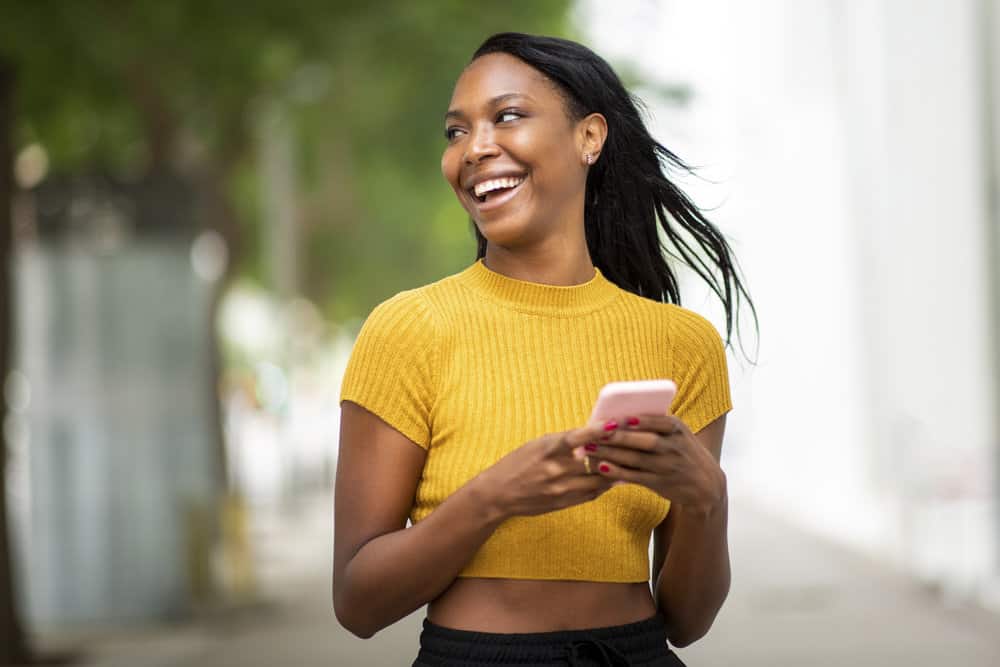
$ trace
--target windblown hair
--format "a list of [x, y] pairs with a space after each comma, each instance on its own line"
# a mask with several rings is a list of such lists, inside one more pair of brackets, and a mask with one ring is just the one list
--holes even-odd
[[[608, 123], [608, 134], [597, 161], [589, 168], [585, 198], [585, 235], [591, 259], [607, 278], [623, 289], [643, 297], [680, 305], [678, 282], [664, 254], [684, 262], [704, 280], [723, 303], [726, 315], [726, 346], [730, 345], [734, 321], [738, 329], [739, 296], [746, 297], [757, 325], [756, 309], [738, 276], [734, 253], [721, 232], [712, 224], [676, 185], [664, 175], [664, 167], [674, 167], [692, 174], [694, 170], [650, 135], [639, 114], [640, 100], [627, 90], [609, 64], [587, 47], [565, 39], [509, 32], [491, 35], [474, 53], [472, 60], [491, 53], [505, 53], [518, 58], [545, 75], [565, 98], [568, 116], [576, 122], [591, 113], [601, 113]], [[680, 233], [676, 225], [687, 232], [718, 272], [721, 280]], [[487, 241], [473, 224], [478, 243], [477, 258], [485, 257]], [[680, 257], [659, 240], [658, 225]]]

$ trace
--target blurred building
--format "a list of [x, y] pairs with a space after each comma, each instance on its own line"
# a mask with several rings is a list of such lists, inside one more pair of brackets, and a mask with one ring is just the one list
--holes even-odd
[[33, 627], [143, 622], [182, 614], [205, 583], [212, 514], [220, 490], [217, 447], [211, 426], [212, 381], [208, 375], [209, 285], [193, 267], [194, 214], [191, 193], [179, 182], [163, 179], [127, 184], [89, 176], [77, 179], [51, 179], [21, 197], [17, 218], [15, 376], [8, 391], [16, 395], [12, 417], [11, 504], [22, 606]]
[[[660, 3], [581, 3], [581, 25], [591, 25], [590, 42], [614, 62], [631, 61], [652, 85], [638, 92], [650, 102], [657, 137], [711, 180], [680, 179], [732, 241], [761, 317], [759, 365], [751, 368], [738, 353], [730, 356], [734, 396], [725, 461], [733, 488], [810, 530], [888, 562], [954, 597], [1000, 608], [1000, 515], [997, 510], [1000, 395], [1000, 235], [998, 163], [1000, 147], [1000, 3], [990, 0], [904, 2], [900, 0], [795, 0], [687, 2], [676, 0]], [[721, 308], [694, 279], [686, 281], [687, 306], [708, 314], [722, 330]], [[656, 90], [665, 86], [693, 91], [686, 105], [657, 101]], [[742, 327], [750, 355], [755, 341], [749, 316]]]

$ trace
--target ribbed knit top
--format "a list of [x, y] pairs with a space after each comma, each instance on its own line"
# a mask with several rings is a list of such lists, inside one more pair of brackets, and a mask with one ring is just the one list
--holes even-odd
[[[670, 378], [679, 388], [670, 410], [696, 432], [732, 408], [727, 367], [722, 339], [711, 322], [691, 310], [637, 296], [610, 282], [597, 268], [591, 281], [574, 286], [554, 286], [515, 279], [491, 270], [480, 259], [466, 269], [428, 285], [398, 293], [373, 309], [357, 337], [342, 383], [340, 398], [364, 406], [428, 453], [409, 517], [414, 524], [422, 520], [452, 493], [507, 454], [540, 435], [584, 426], [601, 387], [611, 381]], [[670, 502], [644, 486], [628, 484], [612, 488], [594, 501], [537, 516], [509, 518], [500, 525], [458, 576], [629, 582], [647, 581], [651, 575], [648, 554], [651, 531], [666, 517]]]

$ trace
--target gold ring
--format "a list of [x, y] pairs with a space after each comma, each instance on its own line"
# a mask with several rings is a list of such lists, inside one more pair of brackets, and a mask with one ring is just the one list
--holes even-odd
[[583, 459], [585, 469], [587, 474], [592, 474], [592, 473], [590, 465], [590, 460], [588, 455], [585, 455]]

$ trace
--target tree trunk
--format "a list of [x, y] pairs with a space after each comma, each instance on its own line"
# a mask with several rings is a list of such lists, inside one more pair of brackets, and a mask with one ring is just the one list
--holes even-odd
[[[13, 235], [12, 222], [13, 113], [14, 69], [8, 64], [0, 60], [0, 426], [5, 422], [7, 414], [6, 400], [2, 390], [11, 369], [13, 319], [12, 314], [13, 281], [12, 250]], [[30, 653], [18, 613], [16, 592], [12, 568], [12, 552], [8, 530], [6, 476], [8, 450], [3, 428], [0, 428], [0, 665], [24, 664], [30, 661]]]
[[221, 483], [224, 489], [217, 510], [219, 547], [224, 571], [220, 594], [232, 601], [244, 601], [253, 598], [256, 592], [252, 553], [249, 543], [245, 500], [236, 475], [229, 468], [224, 428], [224, 413], [219, 390], [224, 368], [221, 340], [216, 326], [222, 302], [227, 290], [237, 275], [237, 269], [244, 250], [243, 236], [237, 211], [225, 190], [240, 149], [235, 140], [228, 149], [221, 151], [222, 157], [219, 161], [201, 165], [194, 178], [201, 188], [202, 214], [201, 223], [221, 236], [226, 243], [227, 260], [223, 272], [211, 287], [206, 341], [209, 346], [207, 396], [210, 406], [210, 428], [215, 442]]
[[223, 408], [220, 399], [219, 388], [223, 373], [221, 342], [217, 328], [217, 322], [222, 301], [228, 288], [236, 275], [236, 268], [243, 250], [242, 238], [237, 214], [226, 193], [226, 176], [214, 168], [205, 168], [199, 175], [199, 180], [205, 202], [206, 228], [216, 230], [226, 243], [227, 260], [222, 274], [211, 288], [208, 323], [209, 366], [208, 399], [211, 405], [211, 427], [217, 450], [218, 469], [221, 483], [227, 492], [232, 492], [233, 476], [229, 470], [225, 441]]

